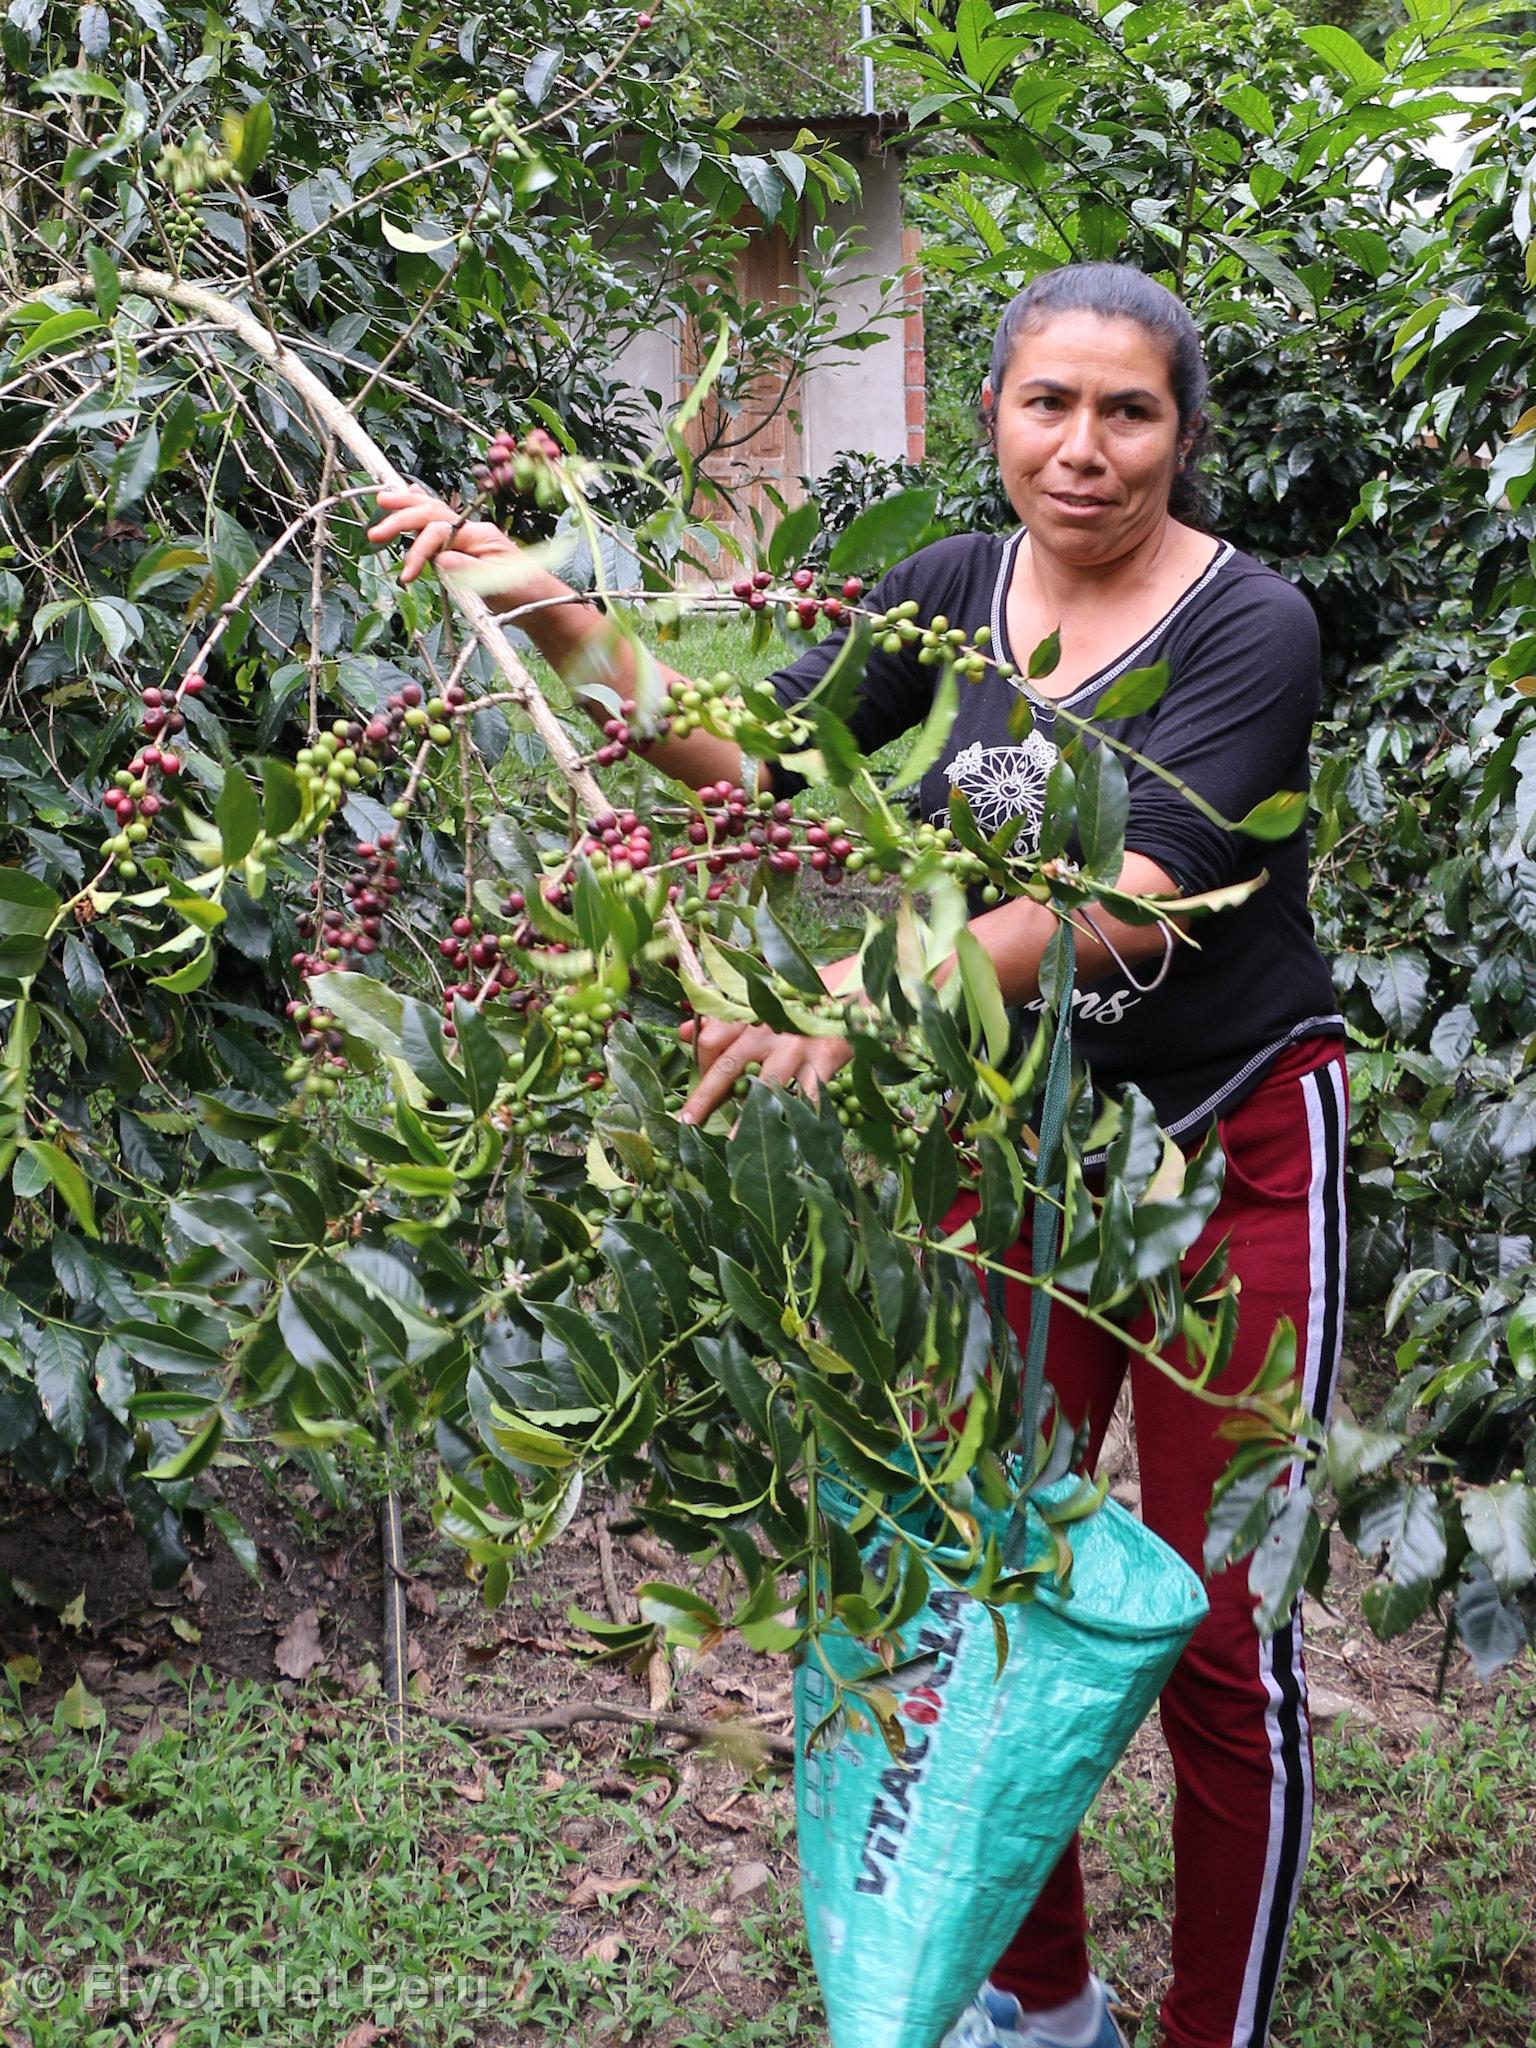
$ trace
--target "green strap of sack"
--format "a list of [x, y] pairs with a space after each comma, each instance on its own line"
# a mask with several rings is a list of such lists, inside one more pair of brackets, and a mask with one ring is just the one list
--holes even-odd
[[[1049, 1272], [1056, 1262], [1065, 1179], [1061, 1150], [1071, 1079], [1071, 1028], [1075, 974], [1075, 938], [1069, 922], [1059, 927], [1065, 957], [1057, 992], [1055, 1030], [1047, 1068], [1038, 1132], [1037, 1184], [1041, 1191], [1033, 1205], [1030, 1272], [1037, 1277]], [[1051, 1304], [1043, 1288], [1033, 1290], [1025, 1350], [1020, 1439], [1026, 1458], [1031, 1459], [1040, 1418]], [[1017, 1570], [1025, 1561], [1029, 1534], [1025, 1507], [1021, 1504], [1011, 1519], [1002, 1546], [1003, 1563], [1007, 1570]], [[1003, 1274], [994, 1267], [988, 1273], [989, 1300], [995, 1321], [1002, 1321], [1004, 1284]]]

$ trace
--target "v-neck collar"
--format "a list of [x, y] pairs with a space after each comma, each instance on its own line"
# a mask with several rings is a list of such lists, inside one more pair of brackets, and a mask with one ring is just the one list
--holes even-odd
[[[1187, 605], [1208, 586], [1235, 551], [1233, 543], [1223, 539], [1207, 567], [1160, 618], [1124, 652], [1081, 683], [1065, 697], [1055, 698], [1034, 690], [1028, 692], [1032, 701], [1046, 708], [1073, 705], [1079, 698], [1097, 691], [1126, 671], [1149, 645], [1162, 635]], [[1023, 678], [1027, 665], [1016, 660], [1007, 631], [1006, 602], [1017, 553], [1028, 529], [1020, 527], [1005, 546], [993, 595], [991, 618], [992, 643], [1001, 659], [1011, 664]]]

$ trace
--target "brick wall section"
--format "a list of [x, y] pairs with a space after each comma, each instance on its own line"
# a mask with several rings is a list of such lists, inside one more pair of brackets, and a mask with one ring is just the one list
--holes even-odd
[[903, 324], [904, 393], [907, 459], [912, 463], [924, 460], [926, 444], [926, 396], [922, 274], [916, 266], [920, 245], [919, 232], [904, 228], [902, 236], [902, 255], [905, 271], [903, 298], [906, 315]]

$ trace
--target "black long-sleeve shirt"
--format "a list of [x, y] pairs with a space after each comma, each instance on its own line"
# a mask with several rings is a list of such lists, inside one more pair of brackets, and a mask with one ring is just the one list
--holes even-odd
[[[1237, 1105], [1287, 1046], [1309, 1036], [1343, 1034], [1330, 975], [1317, 949], [1307, 904], [1308, 852], [1305, 828], [1276, 844], [1222, 829], [1147, 767], [1123, 758], [1131, 797], [1126, 847], [1156, 862], [1189, 895], [1268, 871], [1267, 883], [1239, 906], [1200, 918], [1191, 929], [1199, 950], [1176, 942], [1167, 979], [1151, 993], [1137, 992], [1117, 970], [1074, 992], [1073, 1044], [1099, 1087], [1140, 1086], [1174, 1136], [1193, 1135]], [[1101, 727], [1167, 769], [1232, 822], [1277, 792], [1308, 788], [1308, 743], [1321, 698], [1316, 620], [1306, 598], [1277, 574], [1223, 541], [1209, 567], [1150, 631], [1059, 703], [1087, 719], [1111, 683], [1132, 669], [1166, 661], [1170, 681], [1155, 706]], [[952, 788], [962, 789], [985, 833], [1023, 815], [1020, 850], [1032, 850], [1038, 838], [1046, 779], [1056, 756], [1056, 705], [1036, 697], [1033, 728], [1023, 743], [1010, 739], [1007, 720], [1019, 687], [989, 669], [983, 681], [961, 687], [959, 710], [946, 749], [917, 788], [922, 815], [943, 822]], [[989, 626], [994, 654], [1023, 672], [1030, 652], [1009, 646], [1005, 601], [1021, 533], [964, 536], [941, 540], [890, 570], [866, 601], [877, 612], [914, 599], [919, 623], [941, 615], [969, 636]], [[910, 647], [872, 653], [849, 724], [862, 750], [870, 753], [927, 717], [938, 670], [921, 666]], [[782, 704], [798, 702], [820, 682], [844, 635], [829, 636], [771, 679]], [[781, 793], [799, 785], [782, 770], [774, 771]]]

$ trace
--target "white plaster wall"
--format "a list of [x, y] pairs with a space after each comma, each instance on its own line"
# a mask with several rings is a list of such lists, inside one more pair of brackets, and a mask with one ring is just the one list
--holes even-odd
[[680, 362], [680, 336], [676, 321], [667, 320], [649, 332], [632, 338], [615, 356], [613, 367], [617, 380], [641, 400], [647, 415], [657, 417], [644, 394], [652, 391], [660, 396], [663, 417], [675, 408], [679, 394]]
[[[904, 322], [898, 316], [885, 322], [879, 342], [861, 352], [822, 357], [802, 383], [803, 456], [807, 475], [820, 476], [840, 452], [855, 452], [900, 460], [906, 453]], [[895, 275], [899, 283], [891, 305], [900, 305], [899, 279], [903, 268], [900, 166], [896, 152], [866, 155], [860, 163], [862, 203], [829, 208], [829, 218], [838, 229], [854, 227], [867, 252], [851, 261], [834, 295], [841, 327], [856, 326], [881, 306], [881, 280]]]
[[[906, 455], [904, 322], [892, 312], [875, 344], [861, 352], [836, 352], [821, 357], [801, 384], [796, 404], [802, 423], [802, 460], [807, 473], [818, 477], [842, 451], [899, 459]], [[886, 305], [900, 306], [902, 220], [899, 160], [895, 152], [866, 153], [843, 137], [843, 146], [857, 162], [862, 184], [862, 201], [828, 208], [828, 220], [838, 233], [852, 230], [865, 249], [849, 258], [831, 295], [839, 329], [857, 328], [882, 307], [882, 283], [894, 277], [896, 286]], [[660, 393], [666, 411], [675, 406], [680, 395], [680, 337], [674, 321], [630, 341], [613, 359], [618, 380], [637, 396], [648, 390]], [[789, 145], [792, 135], [766, 137], [761, 146]]]

